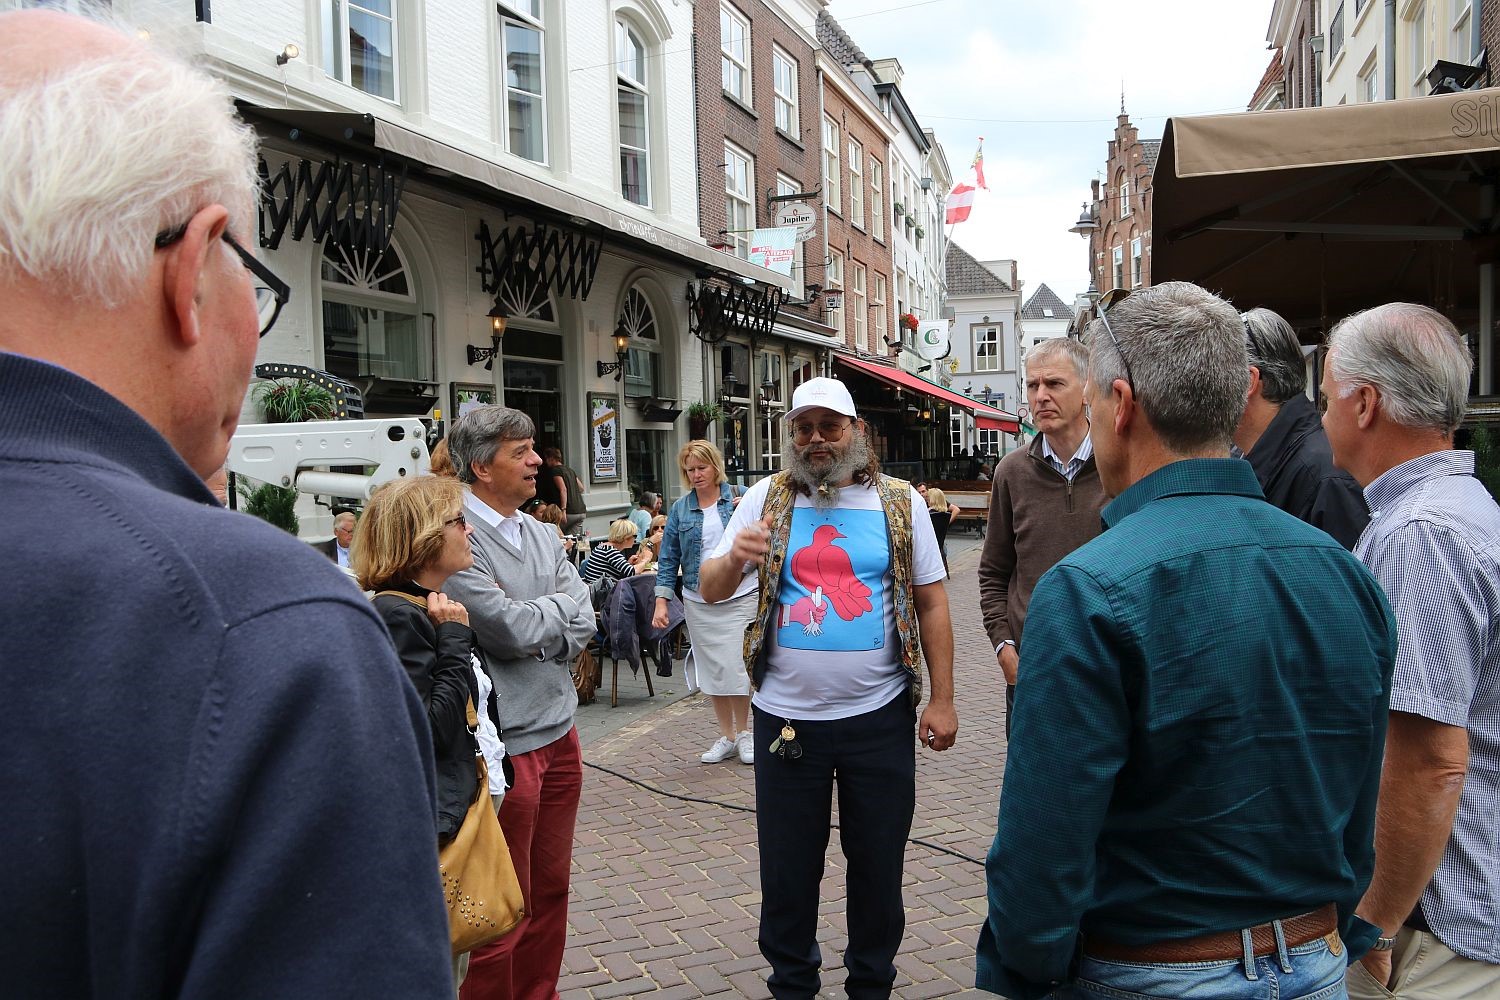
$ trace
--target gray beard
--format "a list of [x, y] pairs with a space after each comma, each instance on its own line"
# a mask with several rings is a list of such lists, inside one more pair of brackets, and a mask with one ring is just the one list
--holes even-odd
[[815, 507], [825, 509], [837, 507], [841, 490], [840, 484], [851, 482], [854, 474], [869, 464], [869, 446], [865, 436], [851, 428], [850, 433], [856, 435], [842, 455], [837, 456], [827, 467], [816, 468], [802, 454], [812, 446], [798, 446], [789, 440], [784, 450], [784, 467], [793, 480], [809, 490]]

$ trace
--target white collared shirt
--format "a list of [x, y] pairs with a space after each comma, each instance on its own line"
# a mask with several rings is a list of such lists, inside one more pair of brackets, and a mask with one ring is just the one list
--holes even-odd
[[348, 569], [350, 565], [350, 549], [335, 541], [335, 548], [337, 566]]
[[502, 538], [520, 550], [522, 542], [522, 529], [521, 520], [524, 515], [518, 510], [509, 516], [505, 516], [476, 497], [471, 492], [465, 494], [464, 505], [467, 511], [474, 514], [499, 532]]

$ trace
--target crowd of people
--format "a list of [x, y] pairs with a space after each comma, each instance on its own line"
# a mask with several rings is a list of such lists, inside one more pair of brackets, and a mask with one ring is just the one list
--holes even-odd
[[[649, 492], [583, 555], [584, 487], [523, 411], [492, 404], [468, 410], [433, 452], [433, 473], [377, 488], [360, 517], [341, 513], [321, 554], [261, 521], [225, 513], [215, 492], [260, 339], [287, 300], [286, 287], [255, 258], [256, 145], [222, 84], [127, 30], [51, 11], [0, 13], [0, 545], [10, 568], [0, 585], [16, 623], [0, 632], [0, 799], [15, 806], [0, 839], [0, 990], [10, 997], [373, 996], [549, 999], [557, 996], [583, 772], [572, 667], [599, 631], [593, 585], [647, 577], [659, 628], [683, 601], [695, 675], [718, 729], [701, 762], [752, 767], [761, 892], [758, 939], [774, 998], [817, 997], [822, 963], [816, 932], [835, 795], [847, 872], [845, 990], [853, 998], [890, 997], [905, 929], [904, 859], [917, 796], [916, 754], [949, 752], [959, 736], [943, 537], [959, 511], [943, 493], [884, 475], [849, 387], [832, 377], [807, 378], [791, 394], [782, 469], [741, 491], [712, 442], [690, 440], [676, 456], [683, 491], [665, 514]], [[1006, 764], [976, 956], [978, 987], [1009, 997], [1486, 998], [1500, 991], [1500, 513], [1454, 436], [1466, 413], [1473, 361], [1460, 331], [1431, 307], [1395, 302], [1349, 316], [1331, 330], [1315, 409], [1296, 331], [1268, 309], [1243, 313], [1201, 287], [1170, 282], [1106, 301], [1085, 340], [1044, 341], [1027, 356], [1026, 393], [1038, 435], [990, 467], [988, 528], [979, 562], [980, 613], [1006, 688]], [[444, 887], [438, 855], [476, 808], [503, 838], [523, 905], [518, 925], [471, 950], [455, 947], [453, 921], [472, 901]]]

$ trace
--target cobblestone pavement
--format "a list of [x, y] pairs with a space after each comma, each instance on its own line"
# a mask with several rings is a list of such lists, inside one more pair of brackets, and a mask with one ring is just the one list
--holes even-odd
[[[579, 711], [587, 764], [576, 836], [569, 937], [560, 988], [563, 997], [766, 998], [765, 965], [755, 945], [760, 898], [753, 814], [752, 769], [735, 761], [703, 766], [697, 757], [716, 735], [712, 712], [703, 697], [683, 693], [680, 664], [674, 678], [657, 678], [658, 697], [647, 700], [643, 681], [622, 668], [620, 708], [609, 709], [607, 684], [598, 703]], [[977, 541], [970, 538], [951, 538], [949, 595], [956, 640], [955, 673], [960, 729], [958, 743], [946, 753], [918, 752], [916, 817], [906, 855], [907, 926], [894, 994], [906, 1000], [951, 996], [985, 996], [974, 989], [974, 946], [985, 909], [982, 861], [992, 839], [1004, 758], [1002, 681], [978, 618]], [[824, 956], [823, 996], [841, 997], [846, 934], [842, 856], [836, 830], [828, 851], [818, 938]]]

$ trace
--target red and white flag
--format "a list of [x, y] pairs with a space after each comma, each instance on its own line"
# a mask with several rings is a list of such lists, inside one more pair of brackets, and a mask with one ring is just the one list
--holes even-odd
[[954, 188], [947, 197], [945, 208], [945, 223], [950, 226], [966, 221], [972, 211], [975, 191], [974, 186], [960, 182]]
[[972, 162], [972, 166], [974, 173], [977, 187], [989, 191], [985, 180], [983, 162], [983, 137], [980, 137], [977, 151]]

